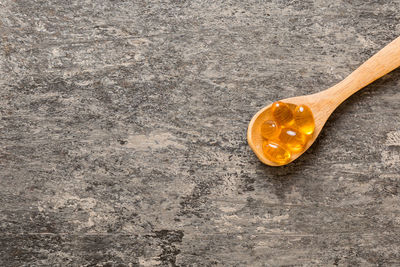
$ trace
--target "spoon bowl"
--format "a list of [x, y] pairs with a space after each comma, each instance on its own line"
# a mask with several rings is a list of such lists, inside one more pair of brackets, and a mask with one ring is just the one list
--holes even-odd
[[[315, 129], [310, 140], [307, 143], [304, 150], [297, 153], [293, 153], [291, 157], [291, 161], [295, 160], [305, 152], [313, 143], [318, 136], [328, 118], [330, 114], [325, 109], [321, 109], [320, 105], [323, 101], [317, 102], [313, 101], [313, 95], [308, 95], [304, 96], [300, 96], [284, 99], [279, 101], [289, 104], [299, 105], [303, 104], [308, 106], [311, 110], [313, 112], [315, 124]], [[260, 132], [261, 124], [270, 116], [268, 111], [271, 107], [272, 103], [271, 104], [263, 108], [254, 115], [249, 124], [247, 135], [248, 143], [251, 148], [259, 159], [264, 163], [271, 166], [278, 166], [282, 165], [271, 161], [266, 158], [263, 152], [262, 145], [264, 140]]]
[[[297, 153], [293, 153], [288, 163], [292, 162], [304, 153], [313, 143], [317, 138], [329, 117], [336, 108], [345, 100], [357, 91], [400, 66], [400, 36], [369, 59], [342, 81], [329, 89], [314, 94], [287, 98], [279, 101], [289, 104], [304, 105], [309, 107], [313, 113], [315, 125], [315, 129], [310, 139], [306, 144], [303, 150]], [[248, 144], [262, 163], [272, 166], [278, 166], [283, 165], [268, 160], [264, 154], [262, 147], [264, 140], [261, 135], [261, 124], [268, 119], [271, 103], [257, 112], [250, 121], [247, 133]]]

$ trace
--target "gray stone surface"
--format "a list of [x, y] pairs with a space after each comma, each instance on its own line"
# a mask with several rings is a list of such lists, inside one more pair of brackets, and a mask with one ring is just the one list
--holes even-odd
[[400, 70], [395, 71], [356, 94], [335, 111], [318, 140], [301, 158], [286, 167], [274, 168], [262, 165], [246, 145], [246, 127], [253, 114], [269, 102], [282, 98], [316, 92], [329, 87], [342, 79], [371, 55], [400, 34], [400, 1], [257, 0], [235, 1], [52, 1], [2, 0], [0, 7], [0, 266], [354, 266], [400, 266]]

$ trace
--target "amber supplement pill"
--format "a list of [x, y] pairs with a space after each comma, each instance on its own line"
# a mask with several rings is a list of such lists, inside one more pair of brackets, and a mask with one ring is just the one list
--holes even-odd
[[291, 151], [294, 152], [299, 152], [304, 149], [307, 140], [305, 135], [293, 128], [284, 128], [279, 135], [279, 139], [281, 143]]
[[291, 155], [291, 153], [280, 145], [276, 143], [269, 141], [264, 141], [262, 148], [263, 148], [264, 155], [265, 155], [267, 159], [280, 165], [282, 165], [288, 163], [290, 159]]
[[289, 125], [293, 123], [294, 116], [292, 112], [292, 111], [288, 105], [282, 102], [278, 101], [273, 103], [271, 109], [272, 115], [274, 119], [278, 124], [283, 125]]
[[315, 126], [314, 118], [311, 109], [304, 105], [300, 105], [298, 106], [297, 106], [294, 112], [294, 116], [295, 124], [299, 131], [307, 135], [311, 135], [314, 132]]
[[261, 134], [265, 139], [269, 139], [277, 135], [278, 135], [279, 130], [277, 125], [274, 121], [270, 120], [266, 120], [261, 126]]

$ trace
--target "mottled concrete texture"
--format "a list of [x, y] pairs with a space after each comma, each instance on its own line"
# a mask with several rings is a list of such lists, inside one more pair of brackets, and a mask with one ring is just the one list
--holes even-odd
[[400, 70], [395, 71], [356, 94], [336, 110], [316, 143], [300, 159], [286, 167], [272, 168], [261, 164], [246, 144], [246, 126], [256, 111], [273, 100], [316, 92], [334, 85], [391, 40], [400, 35], [400, 1], [357, 0], [353, 1], [304, 0], [188, 1], [128, 1], [0, 0], [0, 267], [21, 266], [400, 266]]

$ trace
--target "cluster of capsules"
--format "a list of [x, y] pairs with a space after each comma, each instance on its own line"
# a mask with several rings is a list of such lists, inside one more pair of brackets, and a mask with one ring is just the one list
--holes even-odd
[[261, 128], [261, 136], [265, 139], [262, 146], [265, 157], [278, 165], [283, 165], [289, 162], [293, 154], [296, 154], [302, 152], [313, 135], [315, 127], [314, 117], [310, 108], [305, 105], [295, 105], [278, 101], [273, 103], [270, 109], [270, 118], [262, 123]]

